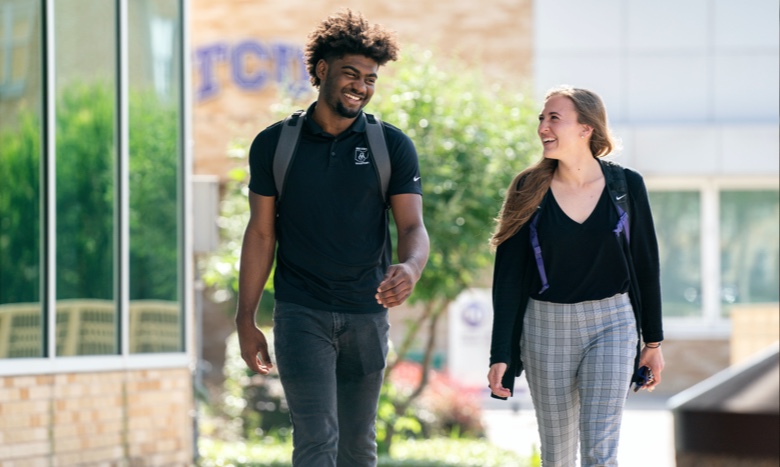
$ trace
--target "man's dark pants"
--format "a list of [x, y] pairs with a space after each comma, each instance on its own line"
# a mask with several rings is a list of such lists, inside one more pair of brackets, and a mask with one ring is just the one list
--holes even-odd
[[313, 309], [277, 300], [274, 312], [274, 332], [276, 363], [290, 411], [293, 428], [293, 466], [348, 467], [377, 466], [375, 421], [387, 354], [389, 325], [387, 311], [362, 314], [333, 312]]

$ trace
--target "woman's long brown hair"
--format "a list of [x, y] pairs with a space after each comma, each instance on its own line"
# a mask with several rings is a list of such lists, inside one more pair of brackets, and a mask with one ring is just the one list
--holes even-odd
[[[494, 249], [518, 232], [531, 218], [547, 192], [558, 164], [558, 160], [542, 158], [539, 162], [524, 170], [514, 178], [507, 191], [501, 210], [497, 219], [497, 226], [490, 243]], [[549, 90], [545, 97], [545, 102], [554, 96], [565, 96], [573, 102], [578, 115], [578, 123], [590, 126], [592, 130], [589, 143], [591, 152], [594, 157], [602, 157], [611, 153], [616, 146], [616, 141], [609, 130], [606, 109], [600, 97], [592, 91], [568, 86], [562, 86]]]

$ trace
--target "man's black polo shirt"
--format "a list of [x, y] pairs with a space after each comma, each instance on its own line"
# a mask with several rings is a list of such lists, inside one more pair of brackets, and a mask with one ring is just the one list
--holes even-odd
[[[354, 124], [339, 136], [334, 136], [324, 132], [311, 118], [306, 117], [295, 157], [291, 162], [284, 188], [284, 197], [278, 208], [276, 227], [278, 243], [274, 284], [276, 299], [316, 309], [353, 313], [376, 312], [384, 308], [375, 301], [376, 290], [391, 262], [392, 252], [385, 206], [383, 202], [363, 119], [356, 119]], [[412, 141], [397, 128], [385, 123], [385, 134], [391, 161], [392, 172], [387, 196], [406, 193], [422, 194], [417, 155]], [[273, 158], [281, 130], [281, 121], [261, 131], [252, 143], [249, 156], [251, 177], [249, 188], [259, 196], [277, 196], [272, 170]], [[313, 103], [306, 112], [310, 115], [315, 107]]]

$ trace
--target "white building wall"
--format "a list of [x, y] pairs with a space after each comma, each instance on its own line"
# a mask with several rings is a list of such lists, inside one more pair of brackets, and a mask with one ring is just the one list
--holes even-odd
[[780, 34], [777, 0], [658, 0], [651, 2], [640, 0], [541, 0], [534, 3], [534, 88], [539, 100], [551, 86], [569, 84], [594, 90], [605, 100], [613, 127], [625, 145], [620, 161], [641, 170], [646, 176], [728, 176], [733, 174], [763, 176], [780, 174], [778, 143], [780, 115]]

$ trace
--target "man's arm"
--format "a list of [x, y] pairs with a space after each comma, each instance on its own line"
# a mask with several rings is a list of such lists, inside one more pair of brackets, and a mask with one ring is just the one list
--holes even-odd
[[242, 358], [250, 369], [261, 374], [267, 374], [273, 366], [269, 355], [267, 341], [264, 334], [255, 325], [255, 314], [265, 285], [268, 279], [273, 264], [276, 241], [275, 230], [275, 197], [257, 195], [250, 190], [249, 194], [250, 218], [244, 234], [240, 260], [238, 304], [235, 318]]
[[429, 238], [423, 222], [422, 211], [422, 197], [417, 194], [400, 194], [390, 197], [391, 206], [398, 233], [397, 255], [399, 259], [399, 264], [394, 264], [389, 267], [384, 279], [379, 285], [376, 296], [377, 302], [388, 308], [400, 305], [410, 296], [416, 283], [420, 278], [429, 254]]

